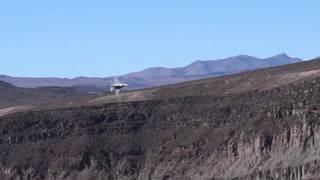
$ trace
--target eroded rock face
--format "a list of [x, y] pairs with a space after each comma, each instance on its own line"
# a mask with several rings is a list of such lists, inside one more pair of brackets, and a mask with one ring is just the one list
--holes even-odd
[[213, 96], [185, 97], [173, 99], [109, 104], [101, 106], [95, 106], [46, 111], [20, 113], [0, 117], [0, 176], [2, 180], [13, 179], [91, 180], [104, 179], [144, 180], [153, 179], [160, 180], [179, 179], [183, 180], [236, 179], [292, 179], [320, 179], [320, 127], [319, 123], [320, 107], [320, 78], [307, 81], [299, 82], [268, 90], [248, 92], [224, 96]]

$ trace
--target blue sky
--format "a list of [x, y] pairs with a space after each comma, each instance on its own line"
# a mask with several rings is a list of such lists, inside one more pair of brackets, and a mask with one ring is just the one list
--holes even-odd
[[186, 0], [90, 0], [0, 0], [0, 73], [15, 76], [53, 77], [98, 76], [102, 77], [122, 74], [156, 66], [172, 67], [183, 66], [195, 60], [217, 59], [242, 54], [252, 55], [263, 58], [284, 52], [291, 56], [309, 59], [320, 55], [320, 0], [314, 0]]

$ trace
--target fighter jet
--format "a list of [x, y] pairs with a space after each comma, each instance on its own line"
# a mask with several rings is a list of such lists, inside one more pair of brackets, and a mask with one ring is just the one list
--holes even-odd
[[122, 83], [119, 81], [117, 77], [114, 77], [114, 81], [115, 82], [111, 83], [110, 87], [110, 91], [113, 92], [115, 90], [116, 95], [119, 95], [120, 91], [120, 89], [125, 88], [123, 87], [128, 87], [128, 84]]

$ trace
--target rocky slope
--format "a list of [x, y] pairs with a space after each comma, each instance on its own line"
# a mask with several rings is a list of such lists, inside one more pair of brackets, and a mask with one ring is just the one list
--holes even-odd
[[51, 103], [56, 102], [63, 99], [70, 98], [79, 98], [79, 96], [88, 96], [88, 93], [80, 88], [74, 87], [70, 88], [58, 87], [53, 87], [31, 88], [19, 88], [5, 82], [0, 81], [0, 115], [1, 113], [1, 108], [6, 108], [16, 106], [29, 106], [41, 103]]
[[183, 180], [244, 179], [282, 179], [295, 180], [320, 178], [320, 71], [320, 60], [302, 63], [224, 77], [197, 81], [153, 89], [149, 98], [128, 102], [117, 102], [98, 105], [16, 113], [0, 117], [0, 175], [2, 180], [17, 179], [84, 180], [108, 179], [139, 180], [153, 179], [158, 180], [179, 179]]

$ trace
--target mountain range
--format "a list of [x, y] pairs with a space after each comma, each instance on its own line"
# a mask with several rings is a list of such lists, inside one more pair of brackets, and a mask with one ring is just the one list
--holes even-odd
[[[194, 62], [184, 67], [174, 68], [155, 67], [136, 72], [130, 73], [119, 77], [120, 80], [129, 84], [132, 89], [158, 86], [177, 83], [186, 81], [211, 77], [215, 77], [263, 68], [270, 67], [299, 62], [303, 60], [296, 58], [292, 58], [285, 54], [281, 54], [263, 59], [245, 55], [236, 56], [217, 60], [208, 60], [204, 61], [200, 60]], [[52, 86], [65, 87], [70, 87], [74, 86], [83, 87], [89, 91], [94, 91], [100, 89], [105, 88], [113, 81], [113, 77], [107, 77], [103, 78], [95, 77], [78, 77], [70, 79], [68, 78], [43, 78], [21, 77], [13, 77], [4, 75], [0, 75], [0, 80], [11, 84], [18, 87], [31, 88]]]
[[[41, 180], [94, 180], [98, 179], [145, 180], [254, 180], [311, 180], [320, 179], [320, 153], [320, 59], [212, 78], [191, 81], [164, 86], [123, 92], [118, 96], [111, 94], [103, 94], [90, 97], [77, 96], [73, 100], [63, 99], [59, 102], [51, 102], [50, 106], [26, 104], [18, 107], [0, 108], [0, 180], [26, 179]], [[0, 83], [0, 89], [13, 89], [27, 93], [16, 98], [21, 98], [38, 89], [18, 88], [6, 83]], [[60, 86], [60, 91], [66, 88]]]

